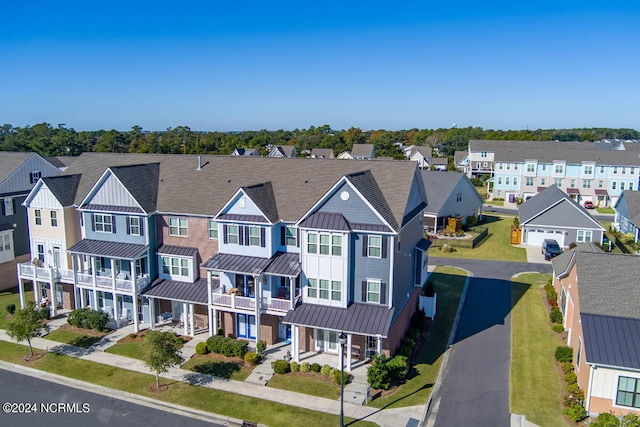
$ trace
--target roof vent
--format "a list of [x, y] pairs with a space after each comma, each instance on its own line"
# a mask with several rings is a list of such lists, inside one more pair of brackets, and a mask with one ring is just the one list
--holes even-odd
[[202, 169], [202, 159], [200, 155], [197, 156], [198, 162], [197, 171], [198, 169], [198, 171]]

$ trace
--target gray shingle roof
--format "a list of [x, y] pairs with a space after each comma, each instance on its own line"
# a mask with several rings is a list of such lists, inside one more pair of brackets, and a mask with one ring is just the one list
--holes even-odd
[[61, 204], [64, 207], [72, 206], [73, 204], [81, 177], [80, 175], [63, 175], [65, 176], [48, 177], [42, 178], [43, 182]]
[[469, 179], [464, 173], [456, 172], [449, 172], [422, 170], [421, 174], [428, 200], [428, 205], [426, 211], [435, 213], [440, 212], [446, 202], [455, 188], [461, 180], [468, 180], [470, 186], [477, 197], [480, 204], [483, 204], [483, 199], [471, 183]]
[[335, 213], [315, 212], [300, 223], [300, 227], [305, 228], [328, 230], [340, 230], [347, 231], [351, 229], [348, 222], [341, 213]]
[[400, 222], [404, 226], [404, 217], [402, 221], [397, 221], [392, 212], [391, 209], [370, 170], [366, 170], [364, 171], [347, 175], [346, 179], [350, 181], [354, 186], [383, 218], [387, 221], [390, 226], [396, 230], [398, 230], [398, 225]]
[[219, 253], [211, 258], [202, 265], [203, 268], [218, 271], [256, 275], [261, 274], [269, 264], [271, 260], [270, 258], [264, 258], [248, 256]]
[[574, 247], [555, 257], [551, 260], [553, 268], [554, 274], [558, 276], [566, 272], [574, 256], [574, 252], [580, 252], [603, 253], [604, 251], [593, 243], [591, 242], [583, 242]]
[[631, 223], [637, 227], [640, 227], [640, 191], [623, 191], [623, 197], [620, 198], [619, 201], [623, 201], [626, 205], [626, 209], [629, 216], [628, 219]]
[[416, 244], [416, 246], [417, 248], [423, 251], [427, 251], [431, 245], [432, 244], [431, 240], [423, 238]]
[[468, 151], [455, 151], [454, 156], [454, 162], [456, 166], [466, 157], [468, 156]]
[[98, 153], [83, 153], [65, 172], [65, 174], [82, 174], [75, 201], [76, 206], [83, 199], [107, 166], [134, 165], [144, 163], [160, 163], [157, 210], [163, 213], [182, 213], [211, 216], [220, 211], [239, 188], [262, 184], [268, 179], [271, 185], [279, 219], [286, 222], [297, 222], [343, 176], [365, 171], [372, 177], [365, 182], [374, 184], [382, 201], [371, 201], [375, 207], [383, 210], [382, 205], [386, 204], [389, 211], [380, 213], [393, 219], [395, 224], [402, 224], [416, 168], [415, 162], [386, 161], [368, 162], [327, 159], [321, 162], [302, 158], [270, 158], [266, 157], [248, 158], [229, 156], [216, 156], [202, 155], [202, 170], [197, 170], [198, 160], [196, 155], [128, 154]]
[[627, 368], [640, 369], [640, 319], [634, 319], [588, 314], [581, 314], [581, 321], [584, 337], [585, 352], [587, 363], [599, 364]]
[[251, 199], [270, 222], [274, 223], [278, 221], [279, 217], [272, 186], [270, 182], [246, 187], [242, 187], [242, 189], [245, 193]]
[[120, 166], [110, 167], [111, 170], [125, 186], [147, 214], [156, 211], [159, 180], [159, 163], [152, 163], [150, 164], [128, 166]]
[[271, 259], [270, 263], [264, 271], [267, 274], [282, 276], [297, 277], [301, 271], [301, 264], [299, 258], [299, 254], [293, 253], [277, 252]]
[[169, 245], [163, 245], [158, 248], [157, 253], [161, 255], [172, 255], [189, 257], [193, 257], [197, 255], [199, 249], [195, 248]]
[[67, 250], [67, 252], [71, 253], [89, 255], [122, 259], [135, 260], [145, 253], [146, 253], [149, 247], [145, 245], [127, 243], [103, 241], [97, 240], [83, 239]]
[[307, 304], [303, 303], [294, 310], [289, 310], [282, 322], [286, 324], [299, 325], [361, 335], [379, 336], [386, 337], [388, 333], [394, 312], [394, 308], [389, 308], [382, 305], [355, 303], [346, 308], [332, 307], [314, 304]]
[[29, 152], [12, 152], [0, 151], [0, 184], [15, 171], [30, 157], [37, 154]]
[[[202, 304], [208, 304], [208, 288], [206, 279], [199, 279], [192, 283], [182, 282], [163, 279], [156, 279], [147, 290], [142, 293], [144, 296], [155, 297], [170, 300], [188, 302]], [[217, 279], [213, 279], [217, 282], [213, 285], [213, 290], [219, 286]]]
[[313, 148], [310, 155], [311, 157], [322, 158], [334, 158], [333, 150], [329, 148]]
[[351, 151], [351, 155], [354, 157], [369, 157], [369, 158], [373, 157], [373, 154], [374, 148], [373, 144], [353, 144], [352, 150]]

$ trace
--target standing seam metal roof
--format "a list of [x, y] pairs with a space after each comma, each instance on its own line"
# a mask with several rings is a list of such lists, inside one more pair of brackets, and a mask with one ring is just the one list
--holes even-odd
[[87, 239], [83, 239], [67, 250], [67, 252], [81, 254], [106, 257], [122, 259], [135, 260], [148, 251], [149, 246], [145, 245], [127, 243], [104, 241]]

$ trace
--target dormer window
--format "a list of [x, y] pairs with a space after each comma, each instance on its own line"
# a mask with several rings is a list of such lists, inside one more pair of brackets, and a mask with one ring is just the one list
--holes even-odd
[[41, 177], [41, 172], [37, 170], [35, 170], [30, 172], [30, 182], [31, 184], [35, 184]]

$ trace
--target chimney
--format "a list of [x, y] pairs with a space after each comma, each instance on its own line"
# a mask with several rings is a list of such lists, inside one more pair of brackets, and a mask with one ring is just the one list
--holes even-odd
[[202, 156], [198, 155], [198, 165], [197, 169], [198, 171], [202, 169], [201, 157]]

